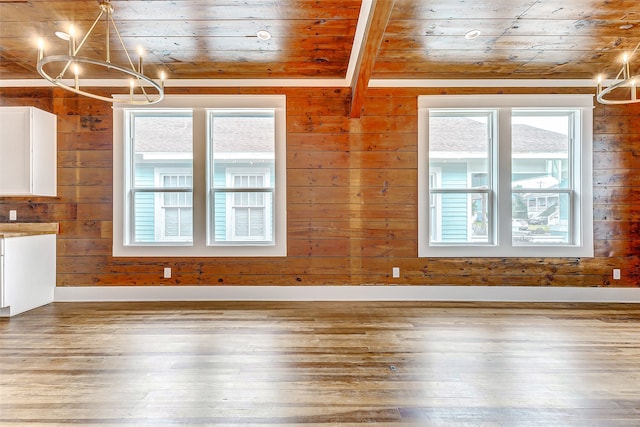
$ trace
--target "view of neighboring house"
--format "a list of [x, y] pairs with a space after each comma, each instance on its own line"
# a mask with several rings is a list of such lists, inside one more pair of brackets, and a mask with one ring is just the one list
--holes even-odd
[[[207, 166], [207, 183], [208, 241], [213, 242], [237, 241], [270, 242], [273, 238], [274, 127], [273, 115], [257, 112], [240, 113], [229, 110], [211, 110], [208, 116], [206, 158]], [[193, 230], [194, 154], [192, 112], [175, 110], [156, 112], [141, 111], [131, 113], [130, 125], [135, 160], [134, 169], [135, 181], [131, 194], [135, 228], [134, 241], [140, 243], [193, 242]], [[486, 242], [489, 238], [487, 220], [494, 198], [491, 167], [495, 154], [491, 144], [492, 132], [487, 116], [449, 115], [430, 119], [429, 135], [429, 177], [431, 189], [445, 189], [439, 194], [432, 194], [430, 216], [432, 240], [444, 242]], [[568, 177], [569, 137], [565, 134], [522, 123], [513, 123], [512, 128], [511, 162], [512, 214], [512, 233], [514, 241], [564, 241], [569, 199], [561, 190]]]
[[[207, 187], [207, 233], [209, 242], [235, 241], [271, 242], [273, 237], [274, 127], [273, 112], [260, 111], [239, 113], [231, 110], [212, 110], [208, 112], [207, 147], [194, 149], [193, 136], [193, 119], [191, 111], [175, 111], [154, 112], [139, 111], [130, 114], [130, 124], [135, 161], [133, 166], [135, 179], [132, 189], [134, 224], [134, 241], [138, 243], [193, 242], [193, 225], [194, 161], [207, 161], [207, 182], [199, 184]], [[199, 157], [206, 151], [206, 160]]]
[[[487, 116], [459, 115], [432, 116], [429, 125], [429, 181], [431, 189], [442, 189], [438, 192], [433, 191], [431, 195], [430, 220], [432, 233], [431, 240], [438, 242], [487, 242], [489, 238], [486, 219], [495, 197], [491, 163], [497, 154], [493, 152], [491, 123]], [[569, 197], [561, 190], [568, 179], [569, 140], [568, 135], [538, 127], [532, 119], [526, 124], [513, 121], [511, 141], [512, 235], [514, 242], [546, 241], [550, 243], [566, 241]], [[550, 118], [538, 118], [543, 121]]]

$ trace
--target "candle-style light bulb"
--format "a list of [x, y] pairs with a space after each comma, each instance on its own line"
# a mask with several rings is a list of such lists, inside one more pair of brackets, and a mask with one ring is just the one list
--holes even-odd
[[37, 47], [38, 45], [38, 60], [40, 60], [43, 58], [44, 54], [43, 52], [44, 48], [44, 41], [41, 37], [40, 39], [39, 37]]
[[628, 79], [630, 77], [629, 66], [629, 55], [626, 53], [624, 53], [622, 58], [623, 64], [623, 77], [624, 79]]
[[69, 40], [69, 47], [70, 53], [68, 53], [72, 56], [75, 56], [76, 54], [75, 30], [74, 26], [70, 25], [68, 30]]
[[73, 67], [74, 78], [75, 88], [77, 90], [79, 90], [79, 68], [77, 64], [74, 64]]
[[603, 77], [601, 74], [597, 76], [597, 90], [599, 94], [602, 90]]
[[141, 74], [143, 74], [143, 57], [145, 52], [143, 48], [139, 46], [137, 49], [138, 57], [138, 72]]
[[165, 71], [161, 71], [160, 74], [160, 86], [163, 91], [164, 89], [166, 77], [166, 75]]
[[134, 88], [135, 83], [133, 79], [131, 79], [129, 80], [130, 88], [130, 100], [133, 100]]

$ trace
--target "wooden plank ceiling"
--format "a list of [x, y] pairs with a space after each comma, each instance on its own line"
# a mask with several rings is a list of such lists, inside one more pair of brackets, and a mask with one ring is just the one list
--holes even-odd
[[[148, 74], [165, 69], [170, 79], [264, 79], [267, 87], [273, 79], [348, 79], [348, 85], [365, 87], [369, 79], [592, 79], [599, 71], [614, 75], [621, 52], [632, 50], [640, 39], [640, 2], [633, 0], [328, 0], [177, 0], [173, 1], [143, 0], [113, 1], [114, 17], [125, 45], [131, 53], [139, 45], [146, 49], [145, 63]], [[65, 53], [66, 43], [53, 35], [74, 23], [80, 35], [84, 35], [99, 12], [98, 1], [65, 1], [24, 0], [20, 1], [0, 1], [0, 79], [33, 79], [39, 77], [35, 69], [37, 37], [44, 37], [47, 53]], [[94, 39], [88, 40], [82, 54], [100, 56], [105, 44], [101, 23]], [[112, 33], [113, 62], [124, 61], [116, 36]], [[260, 40], [256, 35], [258, 30], [268, 30], [272, 36], [270, 40]], [[470, 30], [480, 30], [480, 36], [470, 41], [463, 36]]]

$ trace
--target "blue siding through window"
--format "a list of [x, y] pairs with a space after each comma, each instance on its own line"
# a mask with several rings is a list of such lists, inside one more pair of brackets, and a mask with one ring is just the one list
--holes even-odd
[[[134, 205], [135, 209], [134, 213], [135, 217], [135, 241], [140, 243], [145, 242], [151, 242], [155, 241], [155, 217], [154, 213], [155, 207], [154, 205], [155, 193], [137, 193]], [[154, 187], [154, 169], [148, 165], [145, 167], [140, 167], [136, 168], [136, 183], [141, 187]]]
[[[467, 202], [469, 197], [465, 194], [442, 194], [442, 242], [465, 242], [468, 238], [467, 234], [468, 230], [468, 209]], [[443, 163], [442, 168], [441, 187], [445, 189], [462, 189], [467, 188], [467, 168], [466, 163]]]

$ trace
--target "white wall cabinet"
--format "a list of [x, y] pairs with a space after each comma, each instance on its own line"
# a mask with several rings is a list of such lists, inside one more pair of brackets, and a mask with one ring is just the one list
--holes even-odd
[[0, 107], [0, 196], [56, 196], [57, 188], [57, 161], [56, 157], [57, 127], [57, 119], [55, 115], [33, 107]]

